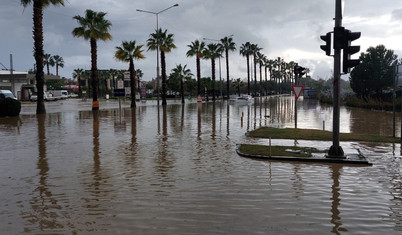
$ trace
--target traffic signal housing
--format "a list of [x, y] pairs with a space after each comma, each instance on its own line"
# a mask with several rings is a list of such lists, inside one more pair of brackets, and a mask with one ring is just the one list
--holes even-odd
[[321, 45], [320, 48], [327, 53], [325, 54], [329, 56], [331, 55], [331, 32], [330, 32], [325, 35], [321, 35], [320, 37], [324, 42], [325, 40], [325, 45]]
[[360, 46], [351, 46], [351, 42], [361, 37], [361, 32], [352, 32], [349, 30], [345, 30], [344, 37], [343, 58], [343, 73], [349, 73], [351, 68], [355, 67], [356, 66], [360, 63], [360, 59], [351, 59], [351, 55], [352, 55], [359, 52], [360, 50]]
[[306, 68], [296, 65], [295, 67], [294, 65], [294, 73], [298, 75], [298, 77], [302, 77], [306, 72]]

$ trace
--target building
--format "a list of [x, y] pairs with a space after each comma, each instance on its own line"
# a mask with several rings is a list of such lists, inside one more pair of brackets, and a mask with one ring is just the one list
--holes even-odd
[[26, 89], [23, 89], [23, 87], [27, 87], [26, 86], [31, 84], [29, 77], [27, 72], [22, 72], [12, 71], [12, 73], [8, 70], [1, 70], [0, 73], [0, 89], [9, 90], [20, 100], [25, 95], [21, 93]]
[[[0, 70], [0, 89], [9, 90], [16, 96], [18, 100], [29, 100], [31, 94], [36, 91], [35, 83], [36, 84], [35, 74], [29, 74], [28, 72], [24, 72], [12, 71], [12, 73], [8, 70]], [[45, 80], [60, 79], [60, 76], [50, 75], [45, 75]]]

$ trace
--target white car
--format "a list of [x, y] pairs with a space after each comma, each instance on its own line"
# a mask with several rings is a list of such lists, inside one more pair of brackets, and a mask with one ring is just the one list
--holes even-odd
[[14, 95], [10, 90], [0, 90], [0, 99], [1, 97], [6, 98], [11, 98], [17, 100], [17, 99]]

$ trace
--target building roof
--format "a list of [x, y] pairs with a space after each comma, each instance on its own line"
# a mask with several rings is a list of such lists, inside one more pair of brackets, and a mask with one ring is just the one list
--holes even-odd
[[[10, 74], [10, 70], [0, 70], [0, 75], [9, 75]], [[28, 72], [25, 72], [13, 71], [13, 74], [28, 74]]]

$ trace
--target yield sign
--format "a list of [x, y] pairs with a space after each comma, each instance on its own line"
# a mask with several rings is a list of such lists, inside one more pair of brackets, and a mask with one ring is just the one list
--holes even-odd
[[302, 90], [303, 90], [304, 86], [300, 85], [292, 85], [292, 87], [294, 94], [296, 98], [296, 100], [298, 99], [301, 94]]

